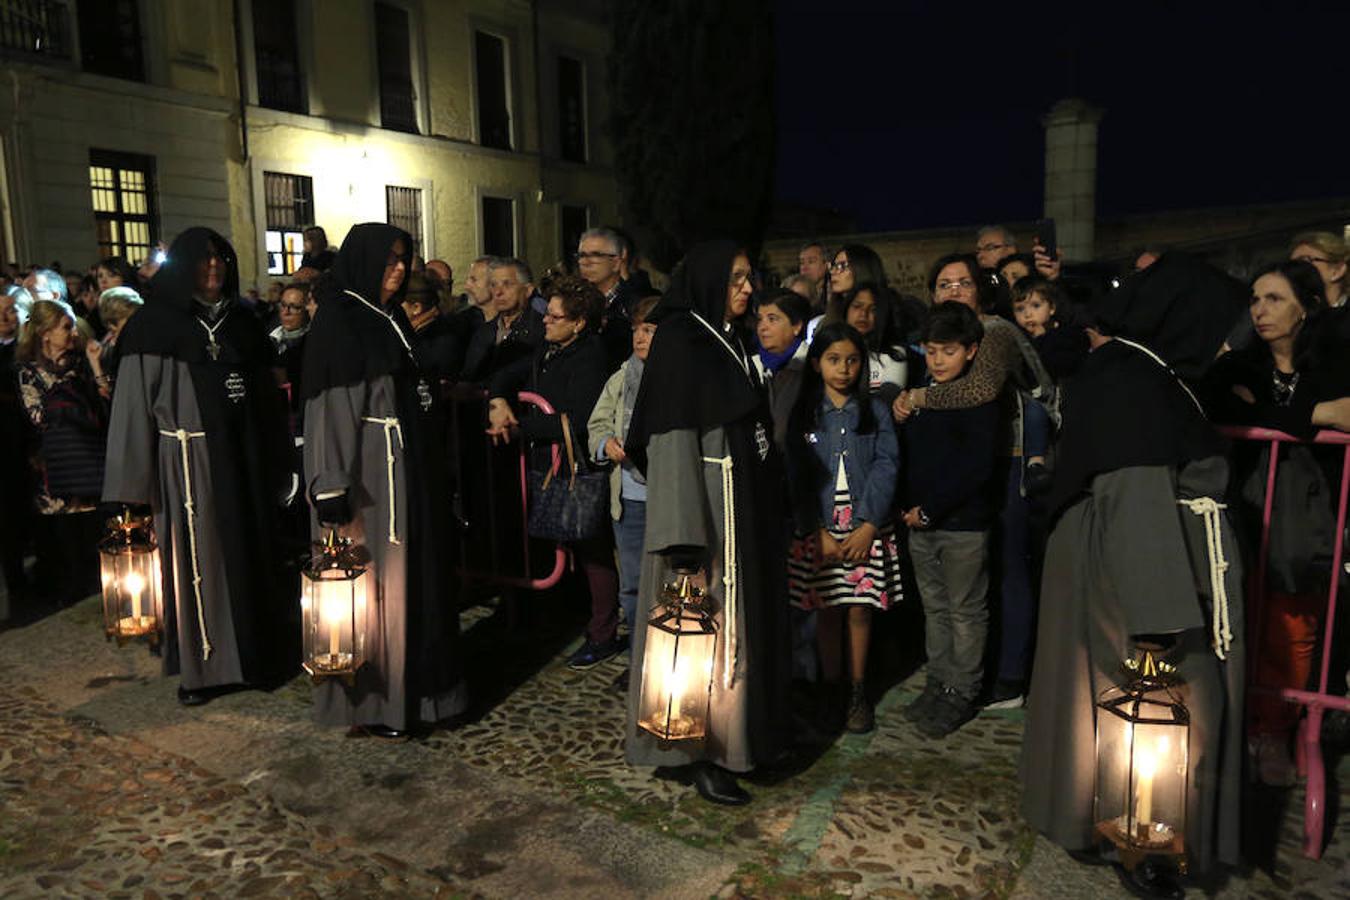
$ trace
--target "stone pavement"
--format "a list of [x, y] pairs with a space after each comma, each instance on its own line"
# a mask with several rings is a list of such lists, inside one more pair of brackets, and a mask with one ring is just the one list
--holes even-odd
[[[912, 677], [889, 691], [880, 704], [875, 734], [846, 737], [803, 756], [796, 768], [749, 784], [757, 802], [741, 810], [709, 806], [684, 787], [629, 768], [622, 762], [622, 700], [609, 686], [623, 665], [616, 660], [581, 674], [562, 666], [577, 616], [545, 615], [508, 629], [483, 606], [465, 614], [465, 642], [481, 703], [473, 722], [417, 741], [388, 742], [317, 728], [309, 719], [309, 687], [301, 678], [275, 691], [234, 694], [188, 710], [174, 701], [175, 680], [159, 677], [158, 662], [139, 647], [117, 648], [102, 641], [96, 602], [91, 601], [0, 636], [0, 896], [237, 897], [243, 896], [732, 897], [1124, 897], [1110, 870], [1083, 868], [1030, 832], [1017, 815], [1016, 761], [1021, 713], [986, 714], [948, 741], [923, 741], [897, 714], [914, 689]], [[1280, 827], [1274, 865], [1228, 882], [1222, 897], [1350, 897], [1345, 816], [1322, 862], [1302, 859], [1298, 829], [1302, 797], [1295, 791], [1284, 808], [1264, 817]]]

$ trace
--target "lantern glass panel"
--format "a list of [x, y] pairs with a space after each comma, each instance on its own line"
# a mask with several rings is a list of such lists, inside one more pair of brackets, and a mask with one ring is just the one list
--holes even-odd
[[158, 643], [163, 606], [160, 558], [158, 549], [152, 542], [142, 539], [124, 540], [121, 535], [114, 535], [103, 542], [100, 548], [100, 561], [105, 631], [108, 637], [121, 643], [142, 637], [153, 643]]
[[685, 611], [677, 614], [667, 610], [648, 623], [643, 662], [643, 680], [638, 715], [638, 725], [664, 740], [698, 740], [706, 734], [711, 681], [716, 645], [716, 634], [707, 619], [700, 615]]
[[1188, 764], [1188, 724], [1184, 709], [1160, 690], [1159, 696], [1117, 697], [1117, 702], [1105, 701], [1098, 708], [1096, 821], [1103, 836], [1116, 843], [1145, 853], [1182, 854], [1185, 826], [1186, 792]]
[[302, 582], [302, 625], [305, 637], [305, 670], [315, 677], [352, 675], [364, 662], [368, 590], [370, 571], [364, 568], [353, 570], [330, 568], [315, 570], [311, 568], [304, 571]]

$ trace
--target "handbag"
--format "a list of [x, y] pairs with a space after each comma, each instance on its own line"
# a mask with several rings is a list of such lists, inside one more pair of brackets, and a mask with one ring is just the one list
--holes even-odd
[[572, 543], [595, 536], [608, 524], [609, 506], [609, 474], [603, 471], [579, 470], [575, 455], [569, 418], [565, 412], [560, 417], [568, 471], [568, 479], [556, 478], [561, 460], [555, 461], [546, 472], [532, 470], [528, 472], [529, 507], [527, 529], [530, 536], [562, 543]]

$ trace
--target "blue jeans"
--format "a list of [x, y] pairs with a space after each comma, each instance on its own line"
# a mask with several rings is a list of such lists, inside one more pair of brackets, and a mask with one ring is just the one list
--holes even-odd
[[1044, 457], [1049, 450], [1051, 435], [1051, 423], [1048, 410], [1042, 403], [1024, 396], [1022, 405], [1023, 425], [1023, 459], [1039, 456]]
[[645, 532], [646, 502], [623, 498], [621, 502], [622, 506], [621, 518], [613, 523], [615, 539], [618, 551], [620, 580], [619, 602], [631, 633], [639, 626], [635, 623]]

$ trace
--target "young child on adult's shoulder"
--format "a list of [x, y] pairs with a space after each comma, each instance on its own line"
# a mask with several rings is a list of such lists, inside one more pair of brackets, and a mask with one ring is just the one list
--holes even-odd
[[[925, 615], [928, 682], [920, 697], [903, 711], [925, 736], [935, 738], [949, 735], [975, 716], [983, 675], [983, 660], [988, 628], [989, 530], [997, 515], [990, 484], [994, 469], [1000, 412], [997, 400], [976, 407], [950, 410], [922, 409], [901, 427], [907, 468], [903, 518], [910, 532], [910, 551]], [[962, 303], [943, 303], [933, 309], [925, 333], [925, 351], [931, 383], [945, 383], [961, 377], [976, 356], [985, 331], [975, 313]]]
[[1019, 280], [1011, 289], [1013, 317], [1017, 325], [1027, 334], [1049, 373], [1058, 382], [1076, 371], [1088, 349], [1087, 336], [1083, 327], [1072, 319], [1074, 306], [1056, 282], [1039, 276], [1031, 276]]
[[862, 334], [844, 322], [821, 325], [812, 341], [803, 385], [789, 420], [787, 450], [794, 515], [798, 535], [789, 556], [789, 592], [793, 603], [802, 609], [818, 609], [817, 644], [823, 681], [837, 703], [846, 647], [851, 688], [844, 723], [849, 732], [866, 733], [874, 727], [873, 710], [866, 693], [865, 675], [873, 609], [885, 610], [901, 598], [902, 587], [897, 545], [889, 517], [899, 466], [898, 443], [886, 404], [869, 394], [867, 371], [868, 349]]
[[632, 354], [607, 381], [588, 421], [588, 438], [593, 457], [599, 463], [612, 463], [610, 486], [611, 512], [619, 562], [620, 584], [619, 600], [630, 632], [634, 629], [645, 526], [647, 490], [645, 479], [624, 453], [624, 444], [656, 325], [645, 321], [658, 303], [659, 297], [648, 297], [637, 303], [632, 316]]

